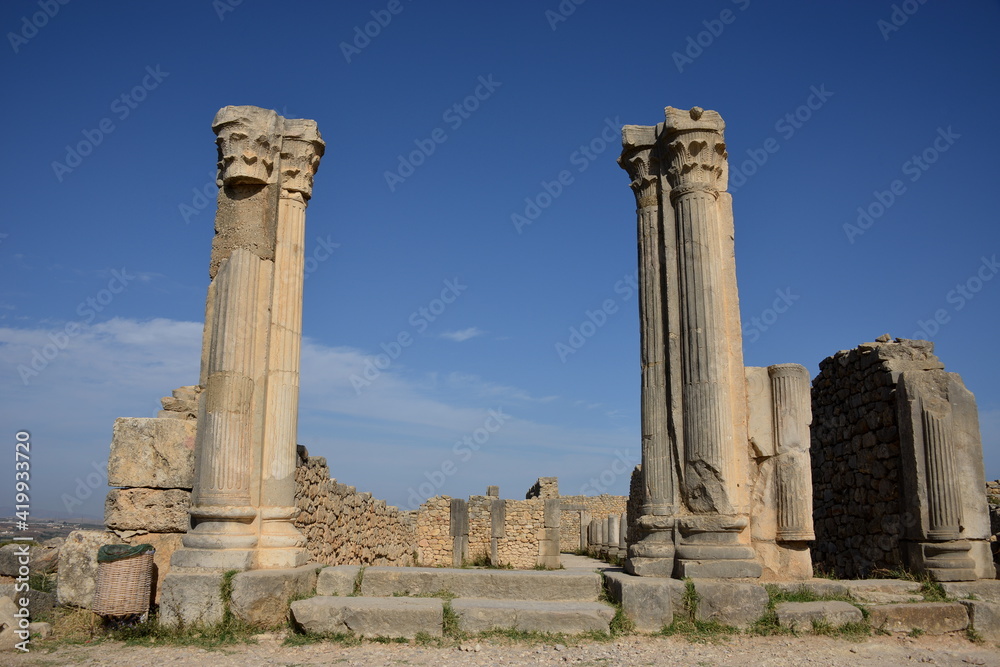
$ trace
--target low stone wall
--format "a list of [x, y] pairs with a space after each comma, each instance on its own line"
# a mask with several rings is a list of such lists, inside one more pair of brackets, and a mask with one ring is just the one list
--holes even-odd
[[502, 502], [497, 498], [489, 496], [471, 496], [468, 503], [469, 521], [469, 540], [468, 547], [470, 560], [474, 562], [481, 562], [489, 559], [492, 551], [492, 529], [493, 525], [492, 510], [493, 502]]
[[414, 513], [400, 510], [382, 500], [374, 499], [370, 493], [357, 491], [355, 487], [345, 485], [331, 478], [326, 459], [322, 457], [307, 457], [296, 469], [296, 504], [300, 511], [294, 523], [306, 537], [308, 550], [313, 561], [327, 565], [344, 565], [348, 564], [402, 566], [413, 564], [416, 544], [416, 523]]

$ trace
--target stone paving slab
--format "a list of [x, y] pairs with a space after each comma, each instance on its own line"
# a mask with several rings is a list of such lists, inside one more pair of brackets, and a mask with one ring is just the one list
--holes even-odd
[[847, 580], [839, 582], [848, 587], [851, 597], [859, 601], [878, 604], [885, 604], [901, 602], [916, 602], [923, 601], [923, 596], [919, 593], [921, 586], [920, 582], [893, 579], [872, 579], [868, 580]]
[[367, 567], [364, 572], [360, 594], [367, 597], [387, 597], [395, 595], [428, 595], [447, 590], [461, 599], [466, 597], [517, 600], [561, 600], [596, 601], [600, 595], [601, 579], [599, 573], [576, 570], [544, 571], [399, 567]]
[[915, 629], [930, 635], [944, 634], [950, 632], [965, 630], [969, 623], [969, 616], [964, 606], [958, 602], [948, 603], [935, 603], [925, 602], [918, 604], [884, 604], [866, 606], [869, 612], [869, 621], [872, 627], [890, 632], [910, 632]]
[[466, 632], [475, 633], [496, 629], [512, 628], [523, 631], [575, 634], [592, 631], [607, 632], [615, 611], [612, 607], [598, 602], [501, 600], [466, 598], [452, 600], [451, 606], [458, 616], [460, 629]]
[[293, 620], [308, 633], [319, 634], [350, 633], [366, 637], [397, 637], [412, 638], [422, 632], [432, 636], [442, 636], [443, 620], [443, 600], [434, 598], [378, 598], [318, 596], [304, 600], [295, 601], [290, 605]]
[[841, 601], [818, 601], [814, 602], [786, 602], [777, 604], [775, 610], [780, 626], [807, 631], [812, 629], [813, 621], [823, 622], [834, 627], [839, 627], [848, 623], [861, 622], [863, 618], [863, 613], [859, 608], [847, 602]]
[[607, 570], [605, 574], [605, 580], [611, 598], [621, 604], [624, 612], [635, 624], [637, 630], [641, 632], [655, 632], [672, 623], [674, 612], [685, 613], [681, 602], [685, 589], [684, 582], [676, 579], [634, 576], [618, 570]]

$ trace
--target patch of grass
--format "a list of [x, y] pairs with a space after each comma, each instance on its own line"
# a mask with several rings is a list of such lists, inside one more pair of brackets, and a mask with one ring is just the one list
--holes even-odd
[[715, 643], [730, 635], [738, 634], [739, 630], [731, 626], [724, 625], [716, 621], [700, 621], [675, 617], [672, 623], [661, 630], [659, 634], [663, 636], [681, 636], [693, 643]]
[[870, 579], [896, 579], [908, 581], [917, 581], [921, 580], [918, 576], [901, 566], [891, 568], [875, 568], [871, 570], [865, 578]]
[[56, 593], [56, 573], [31, 573], [28, 580], [30, 589], [45, 592]]
[[912, 628], [908, 634], [909, 637], [915, 638], [919, 638], [924, 634], [924, 630], [920, 628]]
[[[796, 629], [781, 626], [776, 613], [776, 607], [779, 603], [790, 602], [842, 601], [854, 604], [849, 595], [827, 594], [819, 594], [804, 585], [792, 590], [781, 590], [776, 585], [765, 584], [769, 597], [766, 613], [755, 621], [747, 631], [748, 634], [765, 636], [778, 635], [797, 635]], [[870, 627], [867, 622], [867, 609], [855, 604], [862, 611], [863, 621], [856, 624], [860, 628], [853, 628], [852, 624], [836, 627], [821, 621], [814, 621], [811, 626], [814, 634], [851, 637], [859, 632], [862, 627], [864, 636], [870, 636]]]
[[834, 626], [824, 621], [814, 620], [812, 623], [812, 630], [814, 635], [823, 635], [842, 638], [853, 641], [859, 641], [872, 635], [872, 628], [866, 621], [858, 622], [851, 622], [838, 626]]
[[356, 576], [352, 592], [350, 596], [355, 597], [361, 595], [361, 591], [362, 583], [364, 575], [365, 567], [366, 566], [362, 565], [359, 570]]
[[451, 606], [451, 600], [455, 597], [445, 599], [443, 606], [443, 613], [442, 632], [445, 637], [458, 640], [464, 638], [465, 634], [459, 627], [459, 619], [458, 615]]
[[821, 578], [834, 580], [837, 579], [835, 573], [826, 571], [822, 564], [814, 564], [813, 569], [813, 578]]
[[944, 590], [941, 583], [934, 581], [928, 576], [921, 581], [919, 592], [927, 602], [940, 602], [951, 601], [951, 599]]
[[973, 627], [969, 626], [966, 630], [966, 638], [971, 642], [976, 644], [980, 644], [985, 643], [985, 641], [981, 634], [976, 631]]
[[614, 603], [615, 614], [610, 623], [609, 628], [611, 637], [618, 637], [635, 633], [635, 622], [627, 616], [619, 603]]
[[386, 644], [397, 643], [409, 643], [408, 639], [401, 637], [392, 637], [378, 636], [370, 639], [370, 641], [374, 643]]

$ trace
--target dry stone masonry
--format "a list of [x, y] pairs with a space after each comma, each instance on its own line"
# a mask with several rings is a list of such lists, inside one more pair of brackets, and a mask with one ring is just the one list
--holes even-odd
[[989, 541], [991, 536], [989, 511], [981, 490], [985, 484], [977, 410], [974, 398], [956, 373], [948, 373], [933, 352], [933, 342], [891, 338], [887, 335], [852, 350], [841, 351], [821, 362], [819, 375], [813, 381], [812, 400], [815, 419], [811, 442], [817, 536], [814, 558], [821, 567], [842, 577], [868, 576], [873, 570], [903, 567], [929, 574], [942, 582], [996, 577]]

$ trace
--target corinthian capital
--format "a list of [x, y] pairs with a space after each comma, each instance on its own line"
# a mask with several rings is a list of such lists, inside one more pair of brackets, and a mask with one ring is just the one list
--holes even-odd
[[631, 179], [630, 185], [635, 195], [638, 207], [654, 206], [657, 200], [656, 183], [659, 177], [659, 165], [654, 151], [655, 145], [655, 127], [627, 125], [622, 128], [622, 139], [623, 149], [617, 163], [628, 173]]
[[319, 166], [320, 160], [325, 151], [325, 145], [319, 132], [315, 121], [306, 119], [284, 119], [284, 129], [281, 150], [280, 184], [283, 196], [301, 195], [307, 201], [311, 196], [314, 176]]
[[213, 130], [216, 134], [219, 157], [217, 185], [258, 184], [274, 183], [274, 166], [280, 145], [281, 124], [279, 115], [274, 111], [252, 106], [228, 106], [219, 110], [213, 122]]
[[702, 190], [715, 193], [726, 188], [723, 176], [726, 172], [728, 156], [723, 134], [725, 125], [720, 115], [714, 111], [707, 111], [695, 106], [687, 111], [666, 106], [665, 119], [659, 139], [663, 158], [669, 165], [665, 170], [665, 174], [672, 188], [671, 196], [675, 197], [693, 190]]

